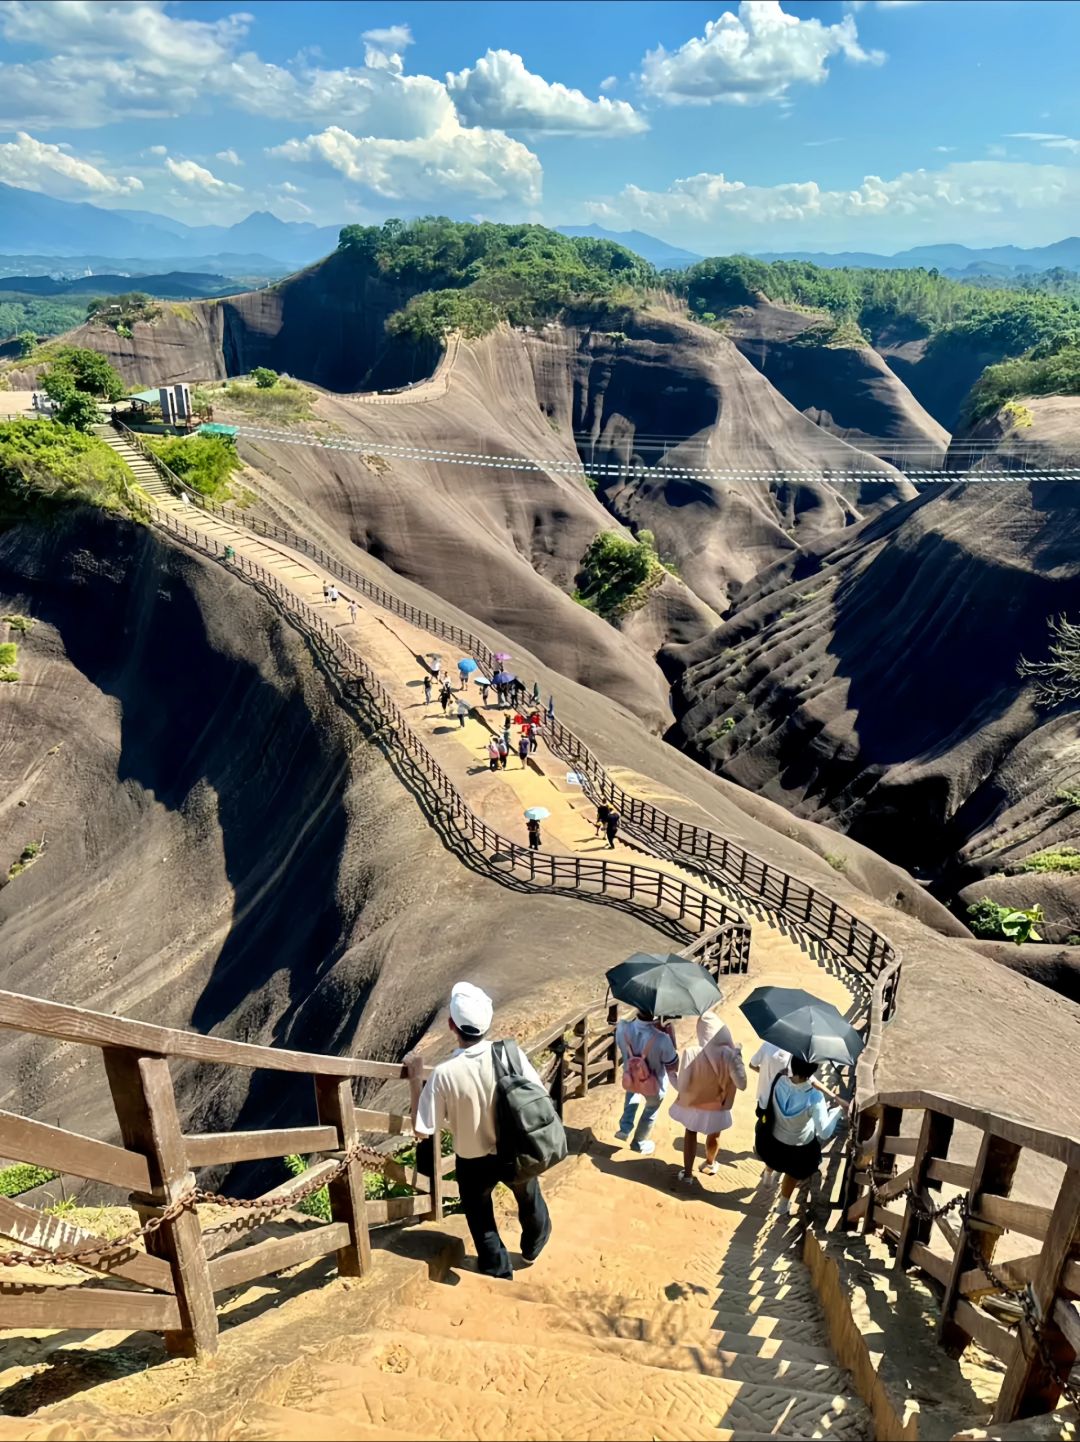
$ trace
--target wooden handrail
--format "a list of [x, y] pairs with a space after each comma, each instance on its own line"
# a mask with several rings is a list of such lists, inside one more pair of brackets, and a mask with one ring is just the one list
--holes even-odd
[[1013, 1117], [992, 1112], [966, 1103], [946, 1095], [922, 1090], [880, 1092], [867, 1097], [860, 1108], [870, 1113], [886, 1107], [902, 1111], [931, 1111], [973, 1127], [986, 1134], [996, 1136], [1071, 1167], [1080, 1167], [1080, 1140], [1042, 1128]]
[[[873, 975], [900, 958], [893, 943], [863, 920], [814, 887], [709, 830], [681, 820], [634, 796], [612, 781], [587, 744], [557, 718], [547, 720], [545, 734], [554, 751], [588, 780], [597, 795], [618, 805], [627, 830], [641, 829], [671, 852], [693, 859], [703, 871], [789, 920], [825, 946], [840, 959]], [[153, 463], [200, 507], [254, 533], [275, 538], [306, 555], [378, 605], [441, 638], [455, 642], [489, 670], [497, 664], [492, 649], [480, 637], [400, 599], [289, 528], [264, 521], [208, 500], [175, 476], [153, 452], [145, 448]], [[116, 428], [141, 447], [141, 438], [117, 420]], [[891, 994], [882, 1021], [891, 1016]]]

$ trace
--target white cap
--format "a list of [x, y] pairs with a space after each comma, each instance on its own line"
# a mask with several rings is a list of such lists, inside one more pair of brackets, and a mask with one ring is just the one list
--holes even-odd
[[483, 1036], [490, 1027], [493, 1016], [493, 1004], [491, 999], [483, 990], [468, 982], [458, 982], [452, 989], [450, 999], [450, 1017], [460, 1030], [476, 1036]]

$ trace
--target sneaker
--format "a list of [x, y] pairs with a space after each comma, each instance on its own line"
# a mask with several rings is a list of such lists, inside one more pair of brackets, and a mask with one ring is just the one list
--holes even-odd
[[640, 1142], [633, 1142], [630, 1149], [642, 1155], [651, 1155], [655, 1150], [655, 1143], [650, 1140], [645, 1140]]
[[718, 1175], [719, 1167], [717, 1161], [703, 1163], [700, 1169], [703, 1174], [710, 1176]]
[[691, 1186], [694, 1184], [694, 1177], [684, 1169], [679, 1169], [677, 1176], [677, 1181], [681, 1184]]
[[771, 1189], [775, 1187], [777, 1180], [777, 1175], [773, 1170], [766, 1168], [761, 1177], [759, 1185], [766, 1189]]
[[630, 1133], [621, 1129], [616, 1131], [615, 1137], [618, 1141], [625, 1142], [630, 1139]]
[[779, 1216], [788, 1216], [791, 1212], [791, 1199], [782, 1195], [778, 1200], [776, 1209]]

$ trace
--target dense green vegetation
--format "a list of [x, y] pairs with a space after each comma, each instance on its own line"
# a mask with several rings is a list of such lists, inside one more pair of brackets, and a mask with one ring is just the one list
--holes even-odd
[[825, 312], [830, 322], [808, 333], [812, 342], [859, 344], [861, 335], [876, 341], [897, 328], [931, 339], [926, 355], [946, 361], [951, 351], [1011, 357], [988, 367], [970, 396], [965, 415], [974, 420], [992, 412], [1012, 397], [1025, 394], [1074, 393], [1080, 390], [1080, 279], [1070, 285], [1060, 278], [1045, 287], [1032, 283], [1011, 288], [976, 285], [944, 277], [932, 270], [824, 269], [807, 262], [781, 261], [768, 263], [744, 255], [706, 260], [671, 279], [693, 312], [708, 325], [734, 307], [753, 303], [760, 294], [780, 304]]
[[0, 424], [0, 526], [31, 516], [45, 516], [66, 505], [84, 503], [115, 509], [122, 505], [129, 473], [123, 463], [102, 440], [50, 420], [18, 420]]
[[86, 316], [89, 321], [108, 326], [119, 334], [131, 337], [131, 326], [140, 321], [153, 320], [160, 312], [160, 304], [146, 293], [134, 291], [127, 293], [93, 298], [86, 304]]
[[65, 425], [87, 432], [100, 418], [97, 403], [93, 398], [99, 396], [111, 401], [125, 395], [126, 388], [121, 377], [103, 356], [95, 351], [67, 346], [50, 348], [45, 356], [49, 366], [43, 382], [43, 390], [57, 405], [56, 420]]
[[577, 304], [613, 306], [640, 298], [644, 289], [658, 280], [654, 267], [618, 244], [588, 237], [569, 238], [538, 225], [468, 224], [436, 216], [409, 222], [389, 220], [380, 227], [347, 226], [340, 233], [339, 253], [368, 273], [419, 294], [390, 322], [390, 330], [417, 338], [441, 340], [453, 328], [475, 336], [484, 333], [504, 319], [515, 325], [535, 324]]
[[967, 414], [974, 421], [994, 412], [1013, 397], [1080, 393], [1080, 318], [1076, 329], [1039, 344], [1023, 355], [988, 366], [972, 390], [967, 403]]
[[202, 408], [220, 407], [225, 411], [238, 411], [244, 415], [275, 421], [281, 425], [311, 419], [314, 391], [292, 378], [278, 376], [270, 386], [262, 385], [252, 379], [235, 379], [218, 386], [197, 388], [192, 398], [198, 414]]
[[5, 291], [0, 302], [0, 338], [10, 338], [28, 332], [35, 340], [58, 335], [82, 323], [85, 315], [84, 302], [78, 297], [44, 298]]
[[1062, 846], [1034, 853], [1024, 860], [1017, 869], [1021, 872], [1050, 873], [1063, 873], [1080, 872], [1080, 850], [1070, 846]]
[[0, 1170], [0, 1197], [14, 1197], [54, 1179], [58, 1174], [53, 1171], [27, 1163], [17, 1163]]
[[146, 436], [146, 442], [174, 473], [191, 488], [210, 498], [219, 497], [226, 492], [230, 477], [241, 465], [235, 446], [227, 437], [208, 435], [195, 435], [177, 438]]
[[662, 579], [665, 570], [656, 553], [654, 537], [650, 531], [642, 530], [635, 541], [613, 532], [602, 532], [590, 543], [582, 560], [585, 581], [574, 596], [577, 601], [606, 619], [614, 621], [643, 605], [650, 590]]
[[1043, 920], [1042, 908], [1038, 905], [1025, 909], [1018, 909], [996, 903], [987, 897], [967, 906], [967, 923], [971, 931], [978, 937], [989, 939], [1001, 939], [1013, 941], [1018, 945], [1028, 941], [1039, 941], [1043, 938], [1036, 928]]

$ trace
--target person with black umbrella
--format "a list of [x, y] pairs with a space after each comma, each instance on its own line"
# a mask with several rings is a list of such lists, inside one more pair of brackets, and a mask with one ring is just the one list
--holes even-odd
[[615, 1038], [623, 1060], [622, 1085], [627, 1097], [615, 1136], [621, 1141], [630, 1141], [632, 1150], [647, 1155], [656, 1149], [649, 1136], [669, 1082], [678, 1078], [678, 1057], [673, 1028], [664, 1018], [700, 1014], [723, 999], [715, 981], [699, 963], [675, 954], [659, 955], [636, 953], [605, 973], [613, 996], [638, 1010], [635, 1018], [618, 1023]]
[[759, 1096], [759, 1119], [755, 1135], [755, 1150], [768, 1169], [782, 1175], [778, 1212], [788, 1215], [794, 1190], [817, 1172], [821, 1163], [821, 1142], [832, 1137], [849, 1104], [837, 1097], [835, 1107], [828, 1107], [825, 1090], [812, 1079], [821, 1061], [852, 1065], [863, 1049], [863, 1039], [835, 1007], [801, 990], [766, 986], [757, 988], [740, 1007], [762, 1040], [792, 1053], [788, 1070], [774, 1076], [764, 1107]]
[[781, 1075], [774, 1080], [766, 1110], [766, 1122], [756, 1137], [755, 1150], [767, 1166], [782, 1175], [777, 1211], [783, 1217], [790, 1213], [792, 1196], [796, 1189], [817, 1173], [822, 1161], [821, 1143], [831, 1138], [849, 1105], [841, 1099], [836, 1107], [829, 1107], [823, 1094], [811, 1084], [818, 1064], [802, 1056], [792, 1056], [789, 1075]]

